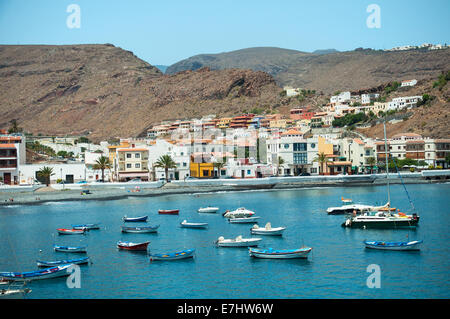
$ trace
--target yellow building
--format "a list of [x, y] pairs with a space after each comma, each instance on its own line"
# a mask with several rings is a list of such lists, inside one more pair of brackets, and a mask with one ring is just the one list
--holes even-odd
[[117, 176], [119, 181], [126, 181], [135, 178], [139, 178], [144, 181], [148, 181], [149, 179], [148, 159], [149, 155], [149, 150], [146, 148], [125, 148], [121, 149], [117, 149], [117, 164], [118, 162]]
[[205, 153], [194, 153], [191, 155], [190, 166], [190, 176], [197, 178], [212, 178], [216, 175], [215, 171], [214, 164], [211, 160], [211, 154]]
[[230, 123], [231, 123], [232, 119], [231, 117], [227, 117], [225, 118], [221, 118], [217, 124], [217, 127], [222, 129], [227, 128], [228, 128]]
[[286, 128], [288, 123], [286, 119], [277, 119], [275, 120], [271, 120], [270, 123], [270, 128], [277, 128], [284, 129]]

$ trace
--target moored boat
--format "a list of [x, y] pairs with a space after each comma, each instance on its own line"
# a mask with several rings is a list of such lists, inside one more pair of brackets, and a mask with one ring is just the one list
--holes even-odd
[[209, 207], [199, 208], [198, 211], [200, 213], [215, 213], [220, 209], [217, 207], [213, 207], [207, 206]]
[[265, 227], [259, 227], [259, 225], [255, 224], [251, 229], [251, 234], [262, 235], [282, 235], [283, 231], [287, 228], [283, 227], [272, 227], [270, 222], [265, 225]]
[[23, 272], [0, 272], [0, 278], [4, 280], [11, 281], [26, 281], [47, 279], [65, 276], [67, 276], [70, 274], [66, 270], [73, 264], [65, 264], [63, 265], [57, 266], [35, 271]]
[[146, 251], [149, 243], [151, 242], [149, 241], [140, 243], [126, 242], [120, 241], [118, 242], [117, 243], [117, 248], [126, 250], [139, 251]]
[[231, 223], [253, 223], [258, 219], [261, 217], [257, 216], [252, 216], [250, 217], [236, 217], [228, 218], [228, 221]]
[[190, 258], [194, 257], [194, 255], [195, 249], [186, 249], [188, 250], [184, 250], [177, 252], [172, 253], [154, 254], [150, 254], [150, 261], [157, 260], [176, 260]]
[[361, 228], [365, 229], [374, 228], [402, 228], [417, 227], [420, 217], [415, 214], [411, 215], [399, 214], [393, 214], [388, 212], [380, 211], [378, 212], [372, 212], [357, 216], [353, 216], [346, 219], [344, 223], [342, 223], [341, 227], [354, 228]]
[[180, 223], [181, 227], [190, 228], [204, 228], [208, 227], [208, 223], [202, 223], [188, 222], [185, 220], [184, 220]]
[[55, 251], [73, 253], [86, 253], [87, 251], [86, 247], [84, 246], [76, 247], [66, 246], [54, 245], [54, 249]]
[[161, 225], [157, 225], [153, 226], [137, 227], [132, 227], [122, 226], [121, 228], [122, 232], [127, 233], [155, 233], [159, 227]]
[[60, 235], [74, 235], [85, 234], [86, 230], [87, 229], [70, 229], [58, 228], [57, 230]]
[[126, 215], [122, 218], [124, 222], [145, 222], [148, 218], [148, 216], [132, 217], [127, 217], [127, 215]]
[[5, 281], [5, 283], [8, 283], [8, 287], [0, 289], [0, 299], [20, 299], [24, 298], [24, 296], [32, 291], [30, 288], [26, 288], [24, 287], [26, 283], [26, 282], [22, 283]]
[[242, 238], [242, 236], [238, 236], [234, 239], [226, 239], [222, 236], [218, 238], [218, 239], [215, 243], [220, 247], [244, 247], [257, 246], [262, 239], [263, 238]]
[[388, 250], [403, 251], [420, 250], [420, 245], [424, 242], [421, 240], [419, 241], [397, 242], [374, 241], [364, 241], [365, 247], [371, 249]]
[[72, 225], [72, 228], [76, 230], [80, 230], [84, 229], [89, 230], [96, 229], [100, 229], [99, 223], [87, 223], [89, 224], [84, 224]]
[[275, 250], [271, 248], [263, 249], [249, 248], [249, 255], [253, 257], [261, 258], [278, 259], [282, 259], [303, 258], [307, 258], [307, 255], [311, 252], [312, 248], [308, 247], [303, 247], [298, 249], [293, 249]]
[[226, 218], [230, 218], [237, 217], [237, 218], [244, 217], [250, 217], [256, 214], [255, 213], [255, 212], [249, 210], [243, 207], [241, 207], [233, 211], [228, 211], [228, 210], [222, 215]]
[[83, 257], [81, 258], [64, 260], [50, 261], [45, 261], [37, 260], [36, 262], [38, 267], [52, 267], [67, 264], [85, 264], [89, 262], [90, 258], [91, 257]]
[[176, 215], [180, 214], [179, 213], [179, 209], [174, 209], [170, 210], [158, 210], [158, 213], [161, 214]]

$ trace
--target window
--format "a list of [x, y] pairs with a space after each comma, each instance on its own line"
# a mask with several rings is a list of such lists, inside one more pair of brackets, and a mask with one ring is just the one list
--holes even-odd
[[132, 154], [128, 153], [126, 154], [127, 158], [131, 158], [132, 156]]
[[287, 149], [289, 148], [289, 144], [284, 144], [284, 148]]
[[310, 144], [311, 148], [315, 148], [315, 143], [312, 143]]
[[311, 168], [310, 171], [312, 173], [317, 173], [317, 168]]
[[140, 168], [140, 163], [136, 163], [135, 166], [135, 168]]
[[140, 153], [135, 153], [135, 158], [140, 158]]
[[187, 165], [187, 163], [185, 162], [183, 162], [183, 167], [186, 167]]
[[307, 164], [307, 153], [294, 153], [293, 156], [293, 163], [296, 164]]
[[127, 164], [127, 168], [131, 168], [133, 166], [131, 164]]
[[293, 146], [294, 151], [306, 151], [307, 149], [307, 144], [305, 143], [294, 143]]
[[251, 170], [247, 170], [247, 175], [250, 175], [251, 174]]

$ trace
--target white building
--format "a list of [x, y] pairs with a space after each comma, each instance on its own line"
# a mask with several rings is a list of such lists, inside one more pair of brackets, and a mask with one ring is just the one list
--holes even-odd
[[422, 100], [422, 96], [412, 96], [408, 97], [400, 97], [392, 99], [392, 101], [388, 103], [387, 111], [392, 110], [399, 110], [407, 108], [412, 108], [416, 106], [418, 101]]
[[342, 92], [337, 95], [331, 97], [330, 100], [331, 103], [342, 103], [349, 102], [351, 99], [351, 93], [347, 91], [346, 92]]
[[413, 80], [406, 80], [401, 82], [401, 87], [411, 87], [416, 85], [417, 84], [417, 80], [415, 79], [411, 79]]
[[26, 138], [20, 134], [0, 134], [0, 183], [10, 185], [22, 183], [20, 176], [21, 167], [26, 161]]
[[371, 93], [369, 94], [362, 94], [361, 97], [361, 104], [364, 105], [370, 104], [372, 100], [377, 99], [379, 96], [379, 94], [375, 93]]
[[164, 168], [158, 168], [154, 167], [154, 165], [162, 155], [169, 155], [175, 162], [178, 168], [174, 169], [169, 169], [168, 174], [168, 179], [182, 180], [190, 175], [190, 164], [191, 144], [189, 143], [184, 144], [180, 143], [175, 144], [162, 139], [158, 139], [148, 147], [149, 151], [148, 163], [148, 167], [152, 174], [155, 174], [154, 178], [157, 180], [159, 179], [166, 178]]

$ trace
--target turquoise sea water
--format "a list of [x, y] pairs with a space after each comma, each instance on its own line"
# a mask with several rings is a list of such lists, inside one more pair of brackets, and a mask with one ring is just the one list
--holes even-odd
[[[176, 195], [107, 201], [61, 202], [32, 206], [13, 206], [0, 208], [0, 271], [29, 271], [37, 269], [35, 259], [54, 260], [79, 257], [83, 255], [53, 252], [53, 243], [68, 245], [86, 245], [93, 264], [81, 266], [81, 288], [68, 289], [65, 278], [34, 281], [28, 285], [33, 291], [27, 298], [278, 298], [444, 298], [450, 297], [449, 273], [450, 241], [450, 184], [407, 185], [408, 192], [421, 219], [417, 230], [368, 230], [341, 228], [344, 216], [330, 216], [326, 214], [326, 207], [341, 205], [340, 197], [351, 198], [356, 202], [370, 204], [384, 204], [386, 200], [386, 188], [382, 186], [298, 189], [292, 190], [233, 192], [191, 195]], [[250, 237], [251, 224], [229, 224], [221, 214], [227, 209], [233, 210], [241, 206], [252, 210], [261, 217], [259, 224], [263, 226], [270, 221], [273, 227], [283, 226], [287, 227], [282, 238], [263, 236], [261, 247], [271, 247], [275, 249], [292, 249], [305, 245], [313, 248], [308, 260], [271, 260], [250, 258], [246, 248], [217, 248], [213, 243], [218, 237], [233, 238], [239, 235]], [[187, 248], [196, 248], [196, 258], [170, 262], [150, 261], [146, 253], [120, 251], [115, 247], [118, 240], [138, 242], [150, 240], [149, 252], [171, 252]], [[420, 252], [401, 252], [366, 250], [362, 240], [407, 241], [407, 236], [411, 239], [423, 239], [424, 243]], [[125, 214], [129, 216], [149, 215], [148, 225], [160, 224], [158, 234], [122, 234], [120, 228], [123, 224], [121, 219]], [[87, 235], [60, 236], [55, 229], [73, 224], [101, 222], [101, 230], [91, 230]], [[392, 205], [406, 212], [413, 212], [402, 185], [391, 185]], [[369, 275], [366, 268], [371, 264], [378, 264], [381, 270], [381, 288], [367, 288], [366, 281]], [[179, 223], [185, 219], [194, 222], [208, 222], [210, 227], [206, 230], [180, 228]], [[219, 214], [199, 214], [196, 209], [207, 205], [217, 206], [221, 209]], [[157, 209], [180, 209], [180, 216], [158, 215]]]

